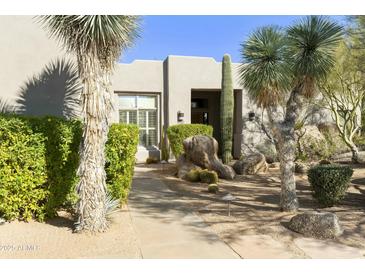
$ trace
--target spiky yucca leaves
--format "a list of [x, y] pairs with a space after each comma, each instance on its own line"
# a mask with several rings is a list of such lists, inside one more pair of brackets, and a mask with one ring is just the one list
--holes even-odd
[[294, 75], [296, 80], [296, 84], [302, 86], [302, 93], [305, 97], [310, 98], [315, 94], [317, 81], [325, 78], [335, 63], [335, 52], [338, 44], [342, 38], [343, 28], [336, 23], [331, 21], [324, 17], [318, 16], [309, 16], [292, 26], [288, 27], [287, 32], [287, 37], [288, 45], [286, 53], [290, 68]]
[[[302, 112], [305, 98], [309, 98], [315, 94], [316, 82], [327, 75], [334, 63], [334, 50], [342, 35], [342, 27], [324, 17], [308, 16], [295, 25], [288, 27], [284, 33], [275, 27], [267, 27], [260, 29], [251, 36], [248, 41], [242, 44], [243, 48], [242, 53], [243, 59], [249, 63], [242, 65], [240, 77], [243, 85], [257, 105], [267, 110], [280, 159], [281, 177], [281, 191], [280, 208], [285, 211], [295, 211], [298, 207], [294, 174], [295, 146], [295, 137], [294, 133], [295, 125]], [[286, 106], [284, 119], [274, 119], [273, 111], [278, 103], [285, 98], [288, 90], [291, 90]]]
[[83, 118], [83, 137], [80, 149], [80, 165], [78, 171], [78, 175], [80, 179], [77, 189], [80, 198], [77, 208], [78, 220], [76, 224], [76, 231], [88, 230], [93, 231], [103, 231], [107, 229], [106, 208], [105, 158], [105, 145], [107, 138], [113, 106], [112, 102], [113, 92], [111, 88], [110, 78], [115, 64], [122, 50], [130, 46], [138, 34], [138, 17], [134, 16], [102, 15], [89, 16], [69, 15], [57, 15], [55, 16], [41, 16], [40, 20], [47, 28], [52, 36], [60, 40], [67, 50], [76, 54], [77, 58], [79, 75], [83, 85], [81, 106]]
[[240, 77], [241, 83], [246, 89], [251, 99], [260, 107], [267, 108], [270, 106], [276, 105], [281, 102], [290, 86], [291, 80], [291, 75], [288, 64], [285, 58], [286, 39], [283, 33], [278, 27], [272, 26], [268, 26], [259, 29], [251, 35], [249, 39], [241, 45], [242, 47], [241, 51], [243, 63], [240, 67]]
[[223, 58], [222, 65], [222, 79], [221, 100], [221, 105], [220, 109], [221, 113], [221, 126], [222, 146], [221, 144], [222, 152], [222, 157], [223, 163], [227, 164], [231, 161], [232, 157], [232, 150], [233, 128], [233, 117], [234, 99], [232, 74], [231, 63], [231, 59], [229, 55], [225, 54]]

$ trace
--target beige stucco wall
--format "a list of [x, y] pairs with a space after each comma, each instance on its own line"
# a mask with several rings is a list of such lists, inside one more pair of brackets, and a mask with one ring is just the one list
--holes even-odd
[[[177, 111], [181, 111], [185, 114], [184, 121], [186, 123], [190, 123], [191, 115], [191, 90], [194, 89], [214, 90], [221, 89], [221, 83], [222, 67], [221, 62], [216, 62], [213, 58], [205, 57], [197, 57], [175, 56], [170, 55], [167, 59], [168, 97], [168, 104], [169, 108], [168, 115], [168, 124], [171, 125], [178, 123], [177, 118]], [[233, 82], [234, 89], [242, 89], [239, 84], [238, 77], [238, 64], [232, 64]]]
[[[29, 82], [43, 71], [45, 67], [55, 60], [69, 58], [61, 48], [54, 40], [49, 38], [46, 32], [35, 19], [33, 16], [0, 16], [0, 58], [1, 62], [0, 81], [0, 99], [7, 101], [11, 104], [14, 104], [22, 88], [29, 86]], [[52, 105], [43, 105], [42, 107], [52, 113]]]

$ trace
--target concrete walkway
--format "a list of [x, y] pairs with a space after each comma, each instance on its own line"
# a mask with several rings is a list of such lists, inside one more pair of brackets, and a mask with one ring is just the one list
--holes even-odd
[[150, 173], [150, 168], [136, 166], [132, 188], [129, 198], [129, 207], [133, 225], [136, 232], [142, 258], [158, 258], [162, 259], [173, 258], [199, 259], [212, 258], [243, 258], [250, 259], [261, 258], [272, 259], [277, 258], [281, 259], [298, 258], [364, 258], [365, 251], [329, 241], [324, 241], [308, 238], [296, 238], [293, 243], [302, 255], [294, 254], [287, 245], [267, 235], [241, 235], [228, 245], [219, 238], [199, 216], [187, 208], [185, 199], [169, 189], [158, 176]]
[[165, 184], [156, 178], [148, 177], [148, 170], [141, 167], [135, 167], [135, 172], [132, 189], [129, 198], [129, 209], [140, 246], [143, 258], [184, 258], [189, 259], [220, 258], [224, 259], [233, 258], [241, 258], [214, 233], [209, 228], [200, 217], [190, 211], [179, 202], [179, 197], [173, 192], [169, 190]]

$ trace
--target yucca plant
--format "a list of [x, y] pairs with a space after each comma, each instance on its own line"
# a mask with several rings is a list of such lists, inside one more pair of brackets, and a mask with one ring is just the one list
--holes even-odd
[[138, 26], [139, 18], [135, 16], [109, 15], [94, 15], [90, 16], [72, 15], [56, 15], [52, 16], [41, 16], [40, 20], [52, 36], [61, 41], [65, 48], [76, 55], [77, 59], [79, 76], [83, 85], [81, 105], [83, 120], [83, 137], [80, 149], [80, 164], [78, 170], [79, 181], [77, 191], [80, 198], [77, 207], [78, 220], [76, 224], [76, 230], [103, 231], [107, 228], [106, 207], [105, 159], [104, 149], [107, 138], [113, 106], [112, 101], [113, 93], [110, 80], [114, 66], [122, 51], [131, 45], [138, 35]]
[[[280, 208], [285, 211], [295, 211], [298, 207], [294, 174], [295, 146], [295, 139], [294, 128], [303, 109], [304, 100], [314, 96], [318, 80], [325, 78], [334, 64], [334, 51], [342, 36], [342, 27], [327, 18], [319, 16], [307, 16], [302, 20], [284, 30], [272, 26], [261, 28], [252, 34], [242, 45], [242, 53], [243, 61], [248, 63], [241, 65], [240, 74], [241, 82], [257, 105], [265, 109], [270, 123], [279, 155], [281, 170], [281, 191]], [[284, 116], [278, 115], [277, 107], [286, 100]]]

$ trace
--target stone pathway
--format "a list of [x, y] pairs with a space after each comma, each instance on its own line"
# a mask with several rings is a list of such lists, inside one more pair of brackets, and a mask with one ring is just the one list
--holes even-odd
[[136, 166], [132, 190], [129, 197], [129, 209], [139, 242], [142, 255], [143, 258], [183, 258], [190, 259], [199, 258], [203, 259], [210, 258], [220, 258], [224, 259], [235, 258], [241, 258], [214, 233], [210, 229], [199, 216], [188, 210], [179, 202], [179, 197], [173, 192], [168, 189], [165, 184], [158, 179], [147, 177], [148, 173], [142, 168]]
[[[158, 176], [150, 173], [148, 168], [136, 166], [132, 189], [129, 198], [129, 208], [143, 258], [159, 258], [163, 259], [170, 258], [218, 258], [225, 259], [229, 258], [266, 259], [281, 259], [298, 258], [298, 255], [293, 253], [286, 244], [279, 241], [268, 235], [241, 235], [228, 245], [214, 233], [202, 219], [188, 208], [182, 197], [168, 188]], [[342, 258], [364, 258], [365, 251], [337, 243], [333, 241], [324, 241], [304, 237], [295, 239], [292, 243], [303, 254], [303, 258], [329, 258], [333, 259]]]

